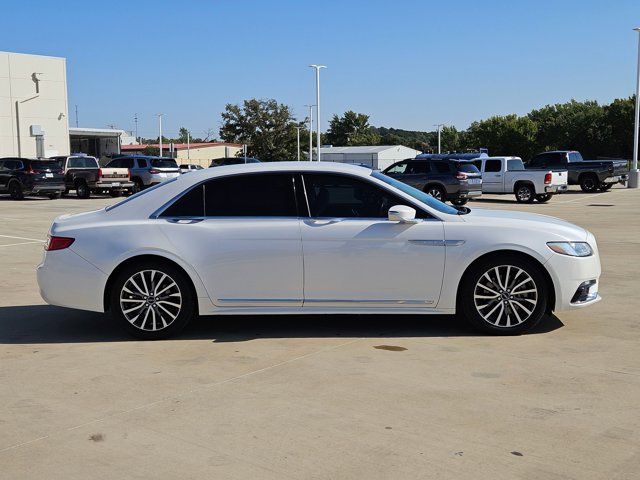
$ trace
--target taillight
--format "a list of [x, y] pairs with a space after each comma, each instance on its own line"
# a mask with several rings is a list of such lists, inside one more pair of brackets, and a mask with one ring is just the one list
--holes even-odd
[[150, 169], [149, 172], [151, 174], [157, 174], [162, 173], [159, 170], [155, 169]]
[[103, 173], [101, 168], [99, 168], [98, 171], [98, 179], [101, 179], [103, 177]]
[[465, 180], [469, 177], [468, 176], [466, 173], [462, 172], [457, 172], [456, 177], [456, 179], [461, 180]]
[[553, 173], [549, 172], [545, 174], [544, 183], [547, 184], [551, 184], [552, 180], [552, 174]]
[[35, 172], [32, 165], [30, 164], [28, 167], [28, 169], [26, 171], [27, 174], [35, 174]]
[[66, 237], [52, 236], [48, 236], [47, 242], [46, 242], [44, 247], [45, 251], [49, 251], [65, 249], [72, 245], [75, 240], [74, 238]]

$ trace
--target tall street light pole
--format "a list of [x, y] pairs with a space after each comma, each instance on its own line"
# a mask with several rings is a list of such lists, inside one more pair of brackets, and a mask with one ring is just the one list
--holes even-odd
[[157, 113], [159, 124], [159, 157], [163, 157], [163, 151], [162, 130], [162, 118], [163, 114], [159, 113], [158, 115]]
[[309, 108], [309, 118], [308, 116], [309, 122], [309, 161], [313, 161], [313, 107], [316, 105], [304, 105]]
[[300, 161], [300, 130], [305, 127], [303, 126], [296, 126], [297, 134], [297, 161]]
[[639, 141], [640, 117], [640, 27], [633, 29], [639, 34], [638, 47], [637, 73], [636, 84], [636, 98], [635, 111], [634, 134], [634, 142], [632, 166], [629, 175], [628, 188], [638, 188], [640, 180], [640, 173], [638, 169]]
[[441, 127], [442, 127], [446, 124], [434, 124], [436, 125], [433, 125], [437, 127], [438, 139], [438, 154], [442, 153], [441, 152]]
[[316, 137], [317, 149], [317, 161], [321, 161], [321, 136], [320, 113], [320, 69], [327, 67], [323, 65], [319, 65], [313, 64], [309, 66], [315, 69], [316, 77], [316, 127], [317, 133]]

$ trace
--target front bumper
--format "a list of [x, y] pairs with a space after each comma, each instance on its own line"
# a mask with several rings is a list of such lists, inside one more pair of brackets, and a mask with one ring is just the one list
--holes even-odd
[[42, 263], [36, 269], [38, 283], [41, 296], [48, 304], [91, 311], [104, 312], [103, 295], [107, 280], [106, 274], [74, 252], [70, 247], [66, 249], [45, 252]]

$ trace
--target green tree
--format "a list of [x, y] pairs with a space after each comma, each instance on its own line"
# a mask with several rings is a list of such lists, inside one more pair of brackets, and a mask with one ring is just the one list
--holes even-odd
[[529, 117], [521, 117], [514, 114], [505, 116], [495, 116], [485, 120], [473, 122], [466, 133], [466, 142], [468, 147], [480, 147], [489, 146], [491, 155], [517, 155], [526, 159], [535, 154], [536, 125]]
[[603, 141], [598, 153], [603, 156], [618, 157], [626, 159], [632, 158], [633, 150], [635, 95], [631, 97], [623, 99], [616, 99], [610, 104], [603, 107], [604, 111], [602, 130]]
[[248, 155], [256, 157], [264, 161], [273, 161], [294, 159], [296, 155], [296, 123], [288, 106], [280, 103], [273, 99], [265, 100], [250, 99], [244, 101], [242, 105], [227, 104], [222, 115], [222, 125], [219, 132], [222, 139], [227, 142], [247, 144]]
[[369, 123], [369, 116], [351, 111], [347, 111], [341, 117], [334, 115], [330, 122], [325, 141], [329, 144], [337, 146], [376, 145], [380, 143], [380, 136], [377, 132]]

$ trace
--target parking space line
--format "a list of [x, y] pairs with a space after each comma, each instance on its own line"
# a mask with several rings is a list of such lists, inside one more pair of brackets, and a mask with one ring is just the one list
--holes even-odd
[[13, 246], [31, 244], [39, 244], [44, 243], [41, 241], [26, 241], [28, 242], [23, 242], [8, 244], [0, 245], [0, 248]]
[[199, 392], [268, 371], [297, 361], [344, 347], [363, 340], [363, 337], [359, 337], [352, 340], [340, 344], [327, 347], [255, 370], [229, 378], [215, 382], [204, 384], [181, 393], [169, 396], [131, 408], [117, 412], [80, 424], [62, 429], [52, 433], [16, 444], [0, 449], [0, 453], [6, 452], [12, 450], [38, 442], [55, 436], [58, 434], [75, 430], [94, 424], [125, 415], [136, 411], [145, 409], [180, 398], [184, 397], [190, 394]]
[[28, 238], [24, 237], [15, 236], [5, 235], [1, 235], [0, 233], [0, 237], [4, 238], [8, 238], [20, 240], [25, 240], [35, 242], [39, 242], [44, 243], [45, 241], [41, 239]]

